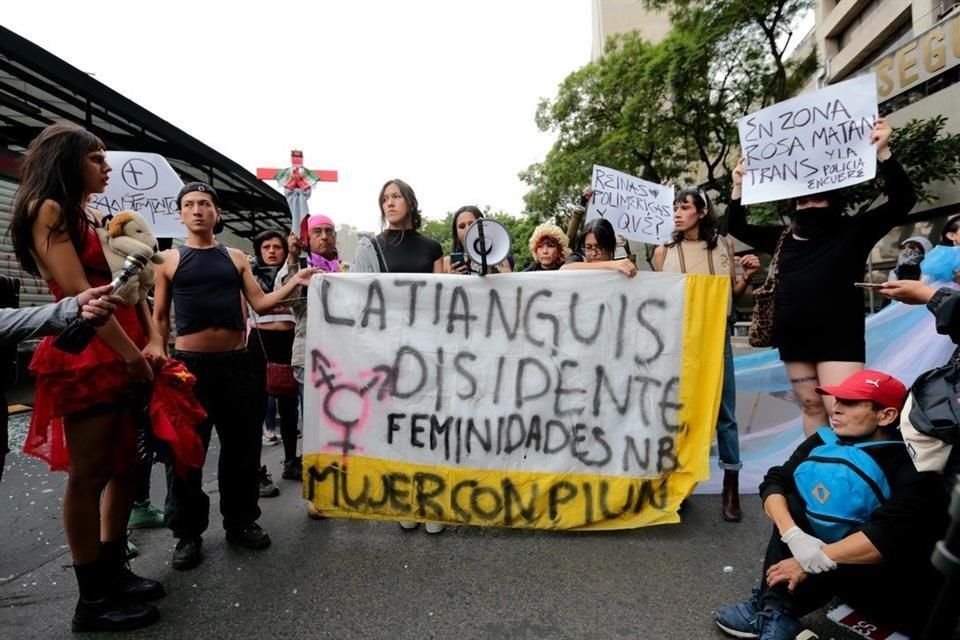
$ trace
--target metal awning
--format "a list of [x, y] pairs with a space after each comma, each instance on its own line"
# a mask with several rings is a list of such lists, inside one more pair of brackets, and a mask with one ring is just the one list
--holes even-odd
[[164, 156], [185, 182], [199, 180], [211, 184], [219, 193], [226, 227], [239, 236], [249, 238], [268, 228], [284, 229], [290, 226], [290, 213], [285, 198], [240, 165], [73, 66], [0, 25], [0, 157], [0, 170], [22, 154], [31, 140], [47, 125], [57, 121], [69, 121], [83, 126], [100, 137], [109, 149], [151, 152]]

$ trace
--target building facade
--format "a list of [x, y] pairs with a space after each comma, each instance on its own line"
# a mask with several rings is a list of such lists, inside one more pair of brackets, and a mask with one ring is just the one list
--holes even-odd
[[592, 60], [598, 60], [602, 55], [605, 42], [610, 35], [637, 30], [648, 41], [656, 43], [663, 39], [670, 29], [670, 20], [667, 13], [647, 10], [644, 6], [642, 0], [592, 0]]
[[[940, 115], [947, 116], [945, 131], [960, 134], [960, 0], [817, 0], [815, 36], [821, 62], [819, 85], [833, 84], [863, 73], [875, 72], [877, 76], [879, 111], [890, 119], [894, 127], [901, 126], [914, 119], [925, 119]], [[926, 236], [935, 243], [944, 222], [949, 216], [960, 213], [960, 185], [944, 181], [927, 186], [936, 197], [936, 202], [918, 204], [913, 213], [912, 223], [898, 229], [877, 246], [872, 257], [879, 273], [895, 259], [902, 239], [916, 235]]]

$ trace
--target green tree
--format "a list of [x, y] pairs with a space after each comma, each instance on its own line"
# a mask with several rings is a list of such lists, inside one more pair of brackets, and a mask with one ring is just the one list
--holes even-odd
[[817, 67], [815, 51], [799, 59], [788, 59], [789, 27], [812, 4], [812, 0], [765, 0], [694, 2], [650, 0], [647, 5], [670, 11], [674, 26], [663, 41], [654, 46], [633, 33], [613, 36], [606, 44], [604, 57], [568, 75], [554, 99], [540, 102], [536, 118], [540, 130], [556, 132], [557, 140], [542, 163], [533, 164], [519, 176], [532, 187], [525, 197], [526, 208], [540, 217], [563, 216], [566, 203], [572, 201], [589, 180], [591, 165], [600, 163], [655, 182], [665, 179], [702, 182], [700, 176], [706, 176], [706, 187], [728, 192], [727, 175], [732, 167], [731, 149], [737, 144], [736, 122], [739, 117], [792, 95]]

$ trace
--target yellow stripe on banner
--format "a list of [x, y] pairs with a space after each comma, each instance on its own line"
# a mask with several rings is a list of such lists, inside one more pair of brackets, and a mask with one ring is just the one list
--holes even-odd
[[579, 474], [555, 474], [538, 472], [496, 471], [424, 465], [359, 456], [342, 457], [338, 454], [315, 453], [304, 455], [304, 497], [327, 516], [384, 520], [411, 520], [500, 527], [587, 530], [620, 529], [679, 522], [676, 507], [683, 496], [675, 490], [673, 477], [632, 478]]
[[685, 491], [684, 497], [690, 494], [698, 482], [709, 479], [709, 452], [718, 414], [722, 389], [724, 339], [727, 328], [727, 308], [731, 289], [729, 277], [693, 274], [685, 276], [685, 289], [682, 366], [681, 371], [679, 421], [682, 429], [678, 436], [678, 469], [674, 471], [672, 481], [677, 485], [670, 490]]

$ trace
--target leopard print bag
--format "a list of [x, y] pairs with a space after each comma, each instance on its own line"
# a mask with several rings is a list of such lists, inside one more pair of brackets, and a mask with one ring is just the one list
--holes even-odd
[[774, 319], [774, 307], [777, 282], [776, 277], [780, 254], [783, 242], [790, 230], [785, 230], [779, 239], [769, 267], [767, 277], [762, 285], [754, 290], [753, 295], [755, 304], [748, 333], [748, 343], [754, 347], [767, 347], [772, 346], [772, 339]]

